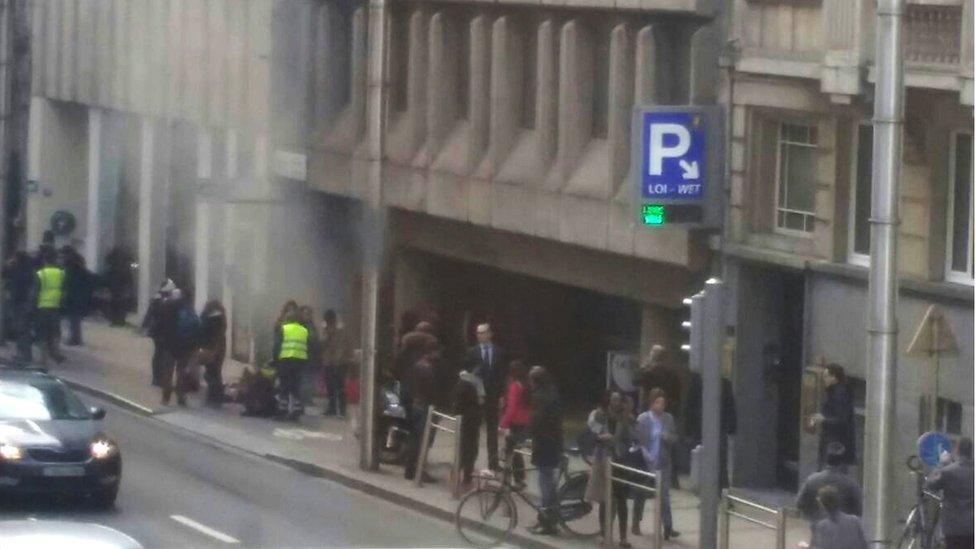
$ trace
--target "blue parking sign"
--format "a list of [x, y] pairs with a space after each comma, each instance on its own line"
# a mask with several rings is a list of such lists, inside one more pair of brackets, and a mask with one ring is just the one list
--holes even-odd
[[641, 165], [641, 196], [646, 199], [700, 199], [704, 194], [706, 167], [705, 163], [706, 145], [706, 118], [699, 112], [644, 112], [642, 120]]

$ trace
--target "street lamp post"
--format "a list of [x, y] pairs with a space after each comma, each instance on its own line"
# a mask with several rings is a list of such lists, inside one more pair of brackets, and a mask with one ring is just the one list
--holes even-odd
[[892, 462], [897, 364], [897, 298], [898, 290], [897, 267], [898, 211], [904, 100], [903, 74], [902, 17], [905, 0], [878, 0], [877, 9], [876, 69], [871, 230], [871, 259], [869, 279], [868, 338], [867, 360], [868, 364], [865, 457], [865, 516], [868, 536], [872, 545], [889, 546], [894, 513], [892, 485]]

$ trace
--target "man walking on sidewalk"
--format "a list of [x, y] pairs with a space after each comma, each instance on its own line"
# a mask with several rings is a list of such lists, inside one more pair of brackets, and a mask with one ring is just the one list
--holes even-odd
[[42, 259], [44, 265], [36, 273], [36, 314], [37, 324], [36, 329], [41, 349], [41, 363], [46, 365], [49, 356], [59, 363], [64, 362], [65, 358], [61, 353], [59, 348], [60, 332], [60, 309], [62, 302], [65, 275], [65, 271], [58, 266], [56, 260], [56, 253], [51, 249], [45, 249]]
[[337, 416], [340, 420], [346, 415], [345, 379], [348, 362], [348, 351], [344, 328], [339, 326], [336, 312], [330, 308], [323, 315], [323, 323], [320, 345], [328, 396], [328, 402], [324, 415], [329, 416]]

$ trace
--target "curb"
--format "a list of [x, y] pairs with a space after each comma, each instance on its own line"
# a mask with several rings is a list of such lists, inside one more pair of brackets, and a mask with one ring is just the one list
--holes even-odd
[[119, 395], [83, 384], [58, 376], [65, 384], [75, 390], [109, 402], [119, 407], [142, 416], [151, 417], [156, 414], [155, 410], [148, 408]]
[[[265, 454], [261, 456], [270, 461], [284, 465], [304, 474], [328, 480], [346, 487], [389, 502], [453, 524], [455, 520], [455, 513], [441, 508], [420, 500], [412, 499], [397, 492], [386, 489], [331, 469], [326, 468], [310, 463], [283, 457], [272, 454]], [[514, 542], [521, 547], [537, 549], [560, 549], [561, 545], [545, 543], [539, 539], [526, 536], [517, 531], [518, 526], [508, 535], [508, 543]]]
[[[261, 454], [179, 426], [168, 424], [171, 428], [178, 429], [211, 440], [216, 445], [240, 451], [292, 469], [306, 475], [334, 482], [352, 490], [387, 501], [396, 505], [410, 509], [431, 517], [454, 524], [455, 513], [423, 501], [413, 499], [402, 494], [370, 483], [333, 469], [329, 469], [312, 463], [271, 454]], [[72, 389], [106, 401], [143, 417], [155, 418], [155, 411], [116, 394], [66, 379], [60, 378]], [[563, 545], [546, 543], [540, 539], [529, 537], [515, 530], [508, 536], [509, 544], [513, 542], [519, 546], [535, 549], [559, 549]]]

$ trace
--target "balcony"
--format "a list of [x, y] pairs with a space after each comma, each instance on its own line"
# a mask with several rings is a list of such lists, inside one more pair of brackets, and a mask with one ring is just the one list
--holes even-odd
[[[875, 0], [739, 0], [736, 6], [736, 31], [743, 44], [743, 57], [740, 70], [791, 77], [820, 79], [822, 91], [840, 102], [848, 102], [850, 98], [864, 92], [864, 83], [873, 81]], [[907, 0], [903, 29], [906, 67], [906, 85], [912, 87], [958, 91], [964, 104], [973, 105], [973, 0]]]

